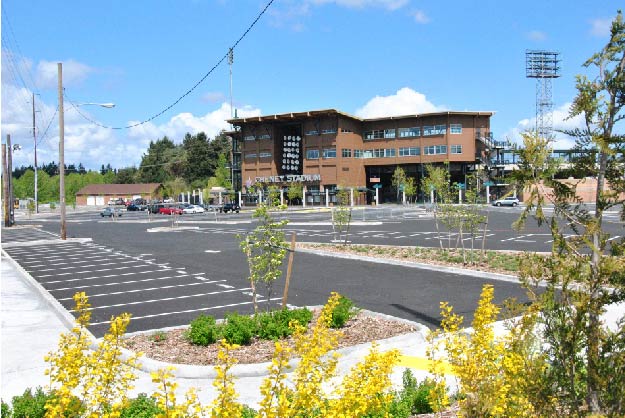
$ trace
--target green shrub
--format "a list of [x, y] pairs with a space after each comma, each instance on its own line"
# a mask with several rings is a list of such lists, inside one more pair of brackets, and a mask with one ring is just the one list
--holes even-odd
[[144, 393], [142, 393], [136, 398], [130, 399], [128, 405], [124, 407], [120, 414], [120, 418], [149, 418], [156, 417], [163, 413], [163, 411], [157, 407], [156, 401], [148, 396]]
[[301, 308], [292, 310], [286, 309], [264, 313], [257, 316], [258, 328], [258, 337], [262, 339], [269, 339], [276, 340], [290, 336], [293, 331], [289, 326], [289, 324], [292, 320], [297, 321], [300, 325], [305, 326], [312, 320], [312, 312], [306, 308]]
[[[43, 418], [45, 415], [45, 403], [54, 395], [44, 392], [41, 387], [38, 387], [33, 395], [31, 388], [26, 389], [23, 394], [12, 398], [12, 417], [17, 418]], [[5, 416], [3, 410], [3, 416]]]
[[354, 304], [352, 300], [344, 296], [341, 296], [338, 304], [332, 313], [330, 327], [335, 329], [344, 327], [347, 322], [358, 314], [359, 310]]
[[429, 402], [428, 397], [431, 390], [434, 389], [435, 384], [427, 378], [419, 384], [409, 369], [406, 369], [403, 374], [403, 387], [401, 391], [395, 392], [393, 401], [390, 406], [389, 414], [396, 418], [406, 418], [418, 414], [431, 413], [433, 410]]
[[192, 344], [206, 346], [216, 342], [220, 336], [220, 327], [216, 325], [215, 318], [209, 315], [202, 314], [191, 322], [190, 327], [187, 333], [187, 338]]
[[257, 328], [257, 323], [255, 318], [245, 315], [241, 315], [235, 312], [229, 313], [225, 315], [226, 322], [223, 328], [223, 337], [229, 344], [248, 345], [256, 334]]
[[258, 414], [257, 411], [247, 406], [248, 405], [243, 405], [243, 408], [241, 414], [241, 418], [253, 418], [257, 417]]
[[4, 417], [9, 418], [11, 417], [11, 413], [10, 406], [7, 404], [2, 400], [0, 400], [0, 407], [1, 405], [0, 413], [0, 417]]

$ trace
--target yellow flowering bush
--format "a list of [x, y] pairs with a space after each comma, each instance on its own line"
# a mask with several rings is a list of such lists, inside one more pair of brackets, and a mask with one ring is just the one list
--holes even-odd
[[459, 383], [461, 415], [465, 417], [527, 417], [538, 416], [531, 400], [532, 394], [527, 373], [539, 371], [547, 365], [543, 358], [532, 355], [531, 348], [518, 343], [523, 336], [527, 337], [533, 323], [529, 316], [512, 325], [508, 334], [500, 338], [495, 337], [493, 325], [500, 310], [493, 302], [494, 291], [492, 285], [484, 285], [472, 323], [473, 329], [469, 334], [460, 330], [464, 318], [453, 313], [453, 308], [446, 302], [441, 303], [442, 331], [433, 332], [429, 339], [430, 343], [428, 354], [432, 363], [430, 370], [436, 378], [437, 388], [431, 392], [432, 404], [441, 408], [448, 403], [444, 390], [444, 380], [442, 374], [442, 363], [441, 346]]
[[[268, 376], [262, 384], [259, 417], [324, 417], [389, 416], [388, 411], [392, 399], [390, 375], [400, 356], [397, 350], [381, 353], [375, 344], [364, 360], [355, 366], [333, 391], [325, 388], [336, 375], [338, 355], [331, 352], [337, 348], [341, 332], [330, 328], [332, 313], [342, 296], [333, 292], [312, 329], [308, 330], [297, 321], [292, 321], [289, 326], [294, 329], [294, 342], [291, 348], [277, 340]], [[91, 342], [86, 329], [90, 320], [90, 305], [85, 293], [77, 293], [74, 298], [78, 315], [75, 328], [61, 337], [57, 351], [48, 354], [50, 389], [54, 394], [46, 405], [46, 417], [70, 416], [75, 417], [119, 417], [130, 403], [127, 394], [133, 387], [138, 355], [122, 360], [123, 336], [130, 320], [130, 314], [125, 314], [112, 318], [110, 329], [95, 349], [90, 349]], [[218, 395], [210, 405], [204, 406], [200, 403], [195, 389], [188, 390], [183, 401], [177, 399], [178, 384], [173, 380], [173, 366], [150, 373], [156, 389], [151, 396], [160, 412], [158, 417], [169, 418], [190, 417], [237, 418], [243, 415], [245, 407], [238, 402], [232, 372], [236, 360], [231, 353], [238, 347], [222, 340], [216, 367], [217, 376], [213, 383]], [[300, 358], [297, 366], [288, 380], [289, 361], [293, 357]]]
[[75, 310], [78, 314], [75, 325], [69, 333], [61, 335], [58, 350], [47, 355], [45, 359], [51, 366], [45, 373], [50, 376], [50, 388], [55, 394], [46, 405], [48, 416], [61, 416], [65, 414], [72, 416], [99, 417], [117, 417], [127, 401], [126, 393], [133, 388], [132, 383], [136, 378], [135, 368], [139, 353], [123, 361], [121, 354], [124, 346], [123, 337], [130, 319], [129, 313], [112, 318], [109, 331], [94, 350], [88, 350], [91, 342], [86, 329], [90, 319], [90, 305], [85, 292], [79, 292], [74, 296]]

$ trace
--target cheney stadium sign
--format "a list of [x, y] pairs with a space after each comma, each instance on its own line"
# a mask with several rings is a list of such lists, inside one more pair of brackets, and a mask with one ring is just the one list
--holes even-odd
[[255, 177], [255, 182], [266, 183], [280, 183], [287, 182], [285, 183], [298, 182], [308, 182], [321, 181], [321, 174], [305, 174], [303, 175], [289, 174], [286, 175], [282, 175], [262, 177]]

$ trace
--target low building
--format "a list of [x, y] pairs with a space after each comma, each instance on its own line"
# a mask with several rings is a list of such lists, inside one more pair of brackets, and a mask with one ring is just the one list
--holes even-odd
[[[496, 161], [499, 150], [503, 150], [504, 144], [494, 140], [490, 127], [490, 119], [494, 112], [451, 111], [379, 118], [362, 119], [333, 109], [233, 119], [228, 121], [236, 129], [228, 134], [233, 138], [232, 175], [235, 190], [262, 188], [275, 185], [284, 189], [293, 183], [302, 183], [312, 195], [324, 195], [327, 189], [333, 195], [337, 188], [350, 188], [366, 192], [367, 201], [371, 201], [374, 188], [380, 189], [381, 202], [395, 200], [396, 193], [392, 186], [392, 177], [396, 167], [401, 167], [408, 176], [415, 178], [417, 186], [426, 174], [425, 165], [448, 163], [452, 182], [465, 183], [465, 175], [481, 167], [489, 171], [497, 169]], [[423, 196], [424, 192], [420, 190], [418, 195]]]
[[126, 201], [141, 198], [146, 200], [161, 199], [163, 196], [163, 185], [160, 183], [147, 183], [143, 184], [91, 184], [84, 187], [76, 193], [76, 205], [100, 206], [108, 204], [110, 201], [114, 201], [118, 199], [122, 199]]

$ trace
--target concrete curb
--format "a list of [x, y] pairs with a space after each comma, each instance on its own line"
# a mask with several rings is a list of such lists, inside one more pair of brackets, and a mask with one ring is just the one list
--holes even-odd
[[304, 252], [321, 256], [341, 258], [355, 260], [359, 260], [374, 263], [394, 265], [433, 271], [476, 277], [515, 283], [520, 283], [517, 276], [489, 272], [478, 270], [474, 270], [421, 263], [391, 259], [382, 259], [373, 257], [339, 253], [321, 250], [297, 247], [297, 251]]
[[162, 227], [148, 228], [147, 231], [151, 233], [156, 232], [171, 232], [189, 230], [198, 230], [199, 228], [200, 227], [187, 226], [177, 227], [173, 227], [167, 226], [169, 227]]

